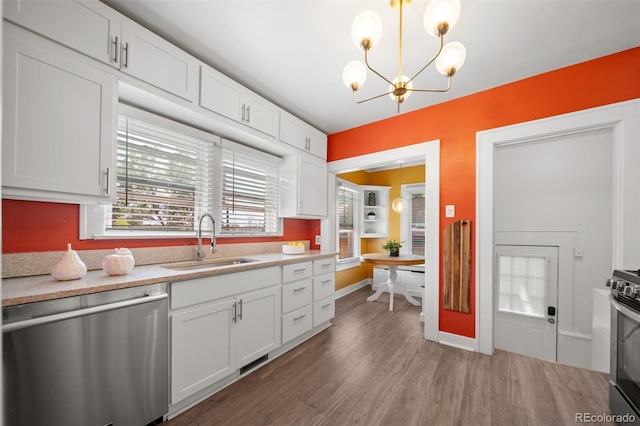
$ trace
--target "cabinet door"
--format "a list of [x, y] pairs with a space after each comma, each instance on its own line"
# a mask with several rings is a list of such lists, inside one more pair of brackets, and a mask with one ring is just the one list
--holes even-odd
[[195, 58], [138, 24], [124, 17], [122, 22], [121, 63], [121, 71], [150, 84], [192, 102], [196, 99], [197, 94], [198, 74], [199, 63]]
[[280, 118], [280, 130], [279, 139], [284, 142], [301, 150], [306, 151], [321, 158], [326, 159], [327, 141], [327, 136], [285, 111], [281, 111]]
[[236, 347], [235, 320], [237, 322], [236, 299], [224, 301], [196, 308], [172, 315], [171, 320], [171, 403], [174, 404], [187, 397], [194, 394], [219, 380], [236, 371], [237, 362]]
[[68, 47], [112, 66], [119, 67], [118, 38], [120, 36], [122, 15], [99, 1], [50, 1], [14, 0], [4, 2], [4, 18], [18, 24]]
[[277, 136], [279, 123], [279, 109], [272, 103], [252, 92], [246, 92], [245, 103], [244, 101], [245, 112], [244, 123], [253, 128], [271, 136]]
[[248, 364], [280, 346], [281, 336], [281, 322], [279, 288], [275, 287], [271, 289], [255, 292], [242, 296], [238, 302], [238, 367], [240, 368]]
[[90, 66], [86, 57], [11, 24], [5, 24], [4, 64], [3, 73], [4, 96], [3, 101], [4, 115], [2, 166], [3, 195], [29, 199], [58, 200], [70, 202], [96, 201], [115, 201], [115, 152], [114, 148], [117, 95], [117, 78]]
[[327, 169], [326, 165], [315, 161], [311, 161], [305, 157], [300, 157], [299, 173], [298, 180], [298, 193], [299, 199], [298, 210], [301, 215], [327, 217]]
[[200, 95], [200, 106], [211, 111], [238, 122], [242, 121], [241, 109], [242, 105], [242, 95], [243, 87], [238, 84], [234, 81], [210, 67], [202, 65], [201, 70]]

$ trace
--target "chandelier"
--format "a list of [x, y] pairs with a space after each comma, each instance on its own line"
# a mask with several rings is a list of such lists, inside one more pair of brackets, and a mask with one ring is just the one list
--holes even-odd
[[[412, 92], [447, 92], [451, 86], [451, 78], [463, 64], [466, 56], [466, 50], [460, 42], [451, 42], [443, 46], [444, 36], [457, 22], [460, 12], [460, 0], [431, 0], [424, 14], [424, 26], [428, 34], [439, 38], [439, 49], [434, 57], [415, 74], [410, 78], [403, 74], [402, 66], [403, 28], [403, 7], [412, 0], [390, 0], [391, 7], [399, 9], [399, 29], [398, 72], [395, 78], [389, 79], [373, 68], [369, 63], [369, 51], [376, 45], [380, 38], [382, 30], [382, 24], [379, 15], [372, 11], [367, 10], [360, 13], [353, 22], [351, 32], [352, 39], [357, 48], [364, 50], [364, 58], [366, 66], [359, 61], [353, 61], [347, 64], [343, 71], [343, 83], [353, 92], [353, 101], [357, 104], [362, 103], [388, 95], [397, 103], [399, 112], [401, 103], [409, 98]], [[442, 89], [425, 89], [413, 87], [413, 80], [435, 61], [437, 72], [447, 77], [447, 87]], [[356, 93], [365, 82], [367, 73], [366, 67], [389, 84], [388, 91], [363, 100], [356, 100]]]

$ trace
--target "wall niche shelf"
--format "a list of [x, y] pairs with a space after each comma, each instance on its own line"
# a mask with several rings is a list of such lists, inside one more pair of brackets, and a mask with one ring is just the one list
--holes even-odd
[[384, 238], [388, 237], [389, 231], [389, 223], [388, 219], [389, 213], [389, 193], [390, 187], [385, 186], [361, 185], [362, 192], [362, 213], [361, 217], [362, 225], [362, 238]]

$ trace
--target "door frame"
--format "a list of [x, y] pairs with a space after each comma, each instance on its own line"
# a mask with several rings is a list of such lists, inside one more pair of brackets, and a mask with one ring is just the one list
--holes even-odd
[[328, 218], [321, 220], [321, 246], [330, 250], [336, 250], [335, 236], [336, 232], [335, 208], [335, 196], [336, 174], [376, 167], [391, 163], [399, 163], [404, 160], [415, 158], [425, 158], [425, 189], [426, 193], [425, 208], [425, 236], [426, 240], [425, 249], [425, 287], [422, 304], [422, 315], [424, 319], [424, 338], [430, 340], [439, 342], [439, 287], [440, 237], [439, 212], [440, 196], [439, 192], [440, 184], [440, 140], [436, 140], [334, 161], [328, 163]]
[[612, 268], [636, 268], [640, 258], [640, 226], [637, 222], [637, 213], [640, 209], [640, 171], [637, 167], [640, 156], [640, 98], [623, 102], [476, 133], [476, 271], [476, 331], [475, 350], [490, 355], [494, 353], [493, 312], [494, 308], [493, 297], [494, 269], [493, 265], [494, 241], [494, 158], [496, 146], [507, 144], [525, 143], [537, 139], [583, 133], [598, 129], [612, 129], [614, 167], [613, 190]]

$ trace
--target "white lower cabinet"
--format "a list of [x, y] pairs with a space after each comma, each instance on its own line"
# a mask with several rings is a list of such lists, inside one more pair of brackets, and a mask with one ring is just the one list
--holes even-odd
[[239, 369], [278, 348], [281, 343], [281, 319], [280, 274], [279, 266], [171, 283], [171, 404], [175, 404], [234, 373]]
[[236, 345], [236, 333], [233, 321], [236, 304], [235, 298], [191, 309], [172, 315], [171, 322], [171, 401], [172, 405], [201, 390], [234, 372], [237, 368]]
[[335, 302], [334, 298], [335, 288], [335, 258], [322, 259], [314, 260], [313, 265], [314, 276], [313, 281], [313, 327], [318, 326], [325, 322], [330, 320], [335, 317]]
[[282, 335], [283, 343], [286, 343], [303, 334], [310, 331], [313, 327], [312, 315], [313, 313], [311, 304], [288, 314], [282, 316]]

